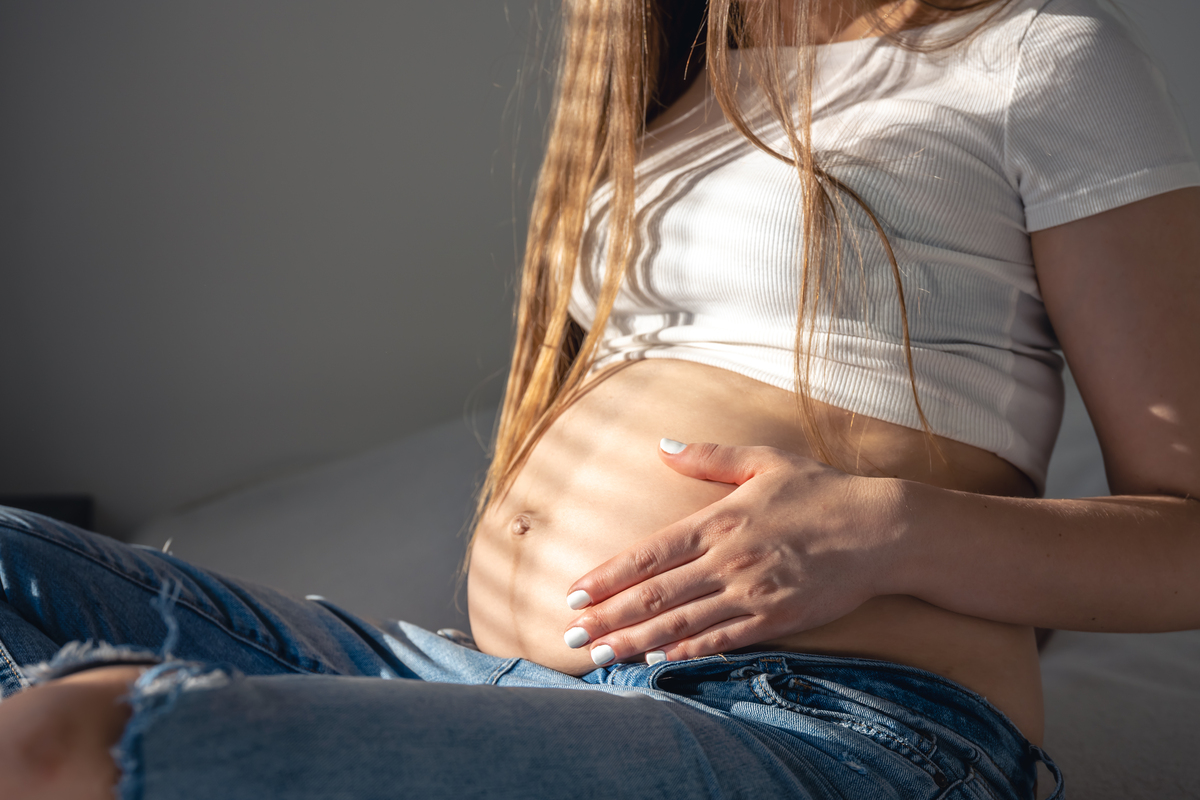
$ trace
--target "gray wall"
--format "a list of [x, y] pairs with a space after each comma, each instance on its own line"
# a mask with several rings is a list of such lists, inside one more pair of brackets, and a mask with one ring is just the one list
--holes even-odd
[[[389, 2], [289, 0], [66, 0], [5, 0], [0, 15], [0, 493], [82, 491], [98, 496], [99, 528], [118, 533], [157, 513], [254, 481], [366, 447], [462, 412], [467, 402], [495, 402], [508, 350], [515, 246], [512, 129], [519, 116], [503, 114], [525, 53], [528, 0]], [[521, 136], [526, 173], [541, 134], [536, 125]]]
[[[484, 405], [497, 399], [509, 340], [511, 285], [527, 187], [540, 135], [529, 101], [505, 120], [504, 110], [524, 56], [531, 0], [392, 2], [289, 0], [5, 0], [0, 12], [0, 492], [86, 491], [98, 497], [101, 529], [119, 533], [155, 515], [258, 480], [361, 449], [459, 414], [471, 398]], [[1200, 132], [1200, 86], [1195, 42], [1200, 12], [1195, 0], [1123, 0], [1161, 62], [1193, 132]], [[526, 178], [513, 187], [513, 125], [526, 120], [515, 158]]]
[[1200, 146], [1200, 33], [1200, 4], [1193, 0], [1117, 0], [1118, 4], [1144, 35], [1149, 49], [1164, 72], [1169, 86], [1178, 103], [1192, 138], [1194, 148]]

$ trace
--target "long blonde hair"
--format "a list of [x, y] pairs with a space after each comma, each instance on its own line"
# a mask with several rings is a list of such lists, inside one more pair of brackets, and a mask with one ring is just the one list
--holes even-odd
[[[778, 1], [698, 0], [563, 0], [561, 44], [546, 147], [533, 201], [516, 312], [515, 347], [489, 468], [478, 501], [477, 515], [505, 493], [541, 436], [571, 401], [590, 369], [632, 253], [639, 138], [652, 119], [682, 94], [689, 77], [706, 68], [715, 97], [728, 120], [753, 145], [794, 167], [802, 189], [799, 217], [803, 238], [794, 367], [799, 419], [815, 456], [832, 464], [835, 456], [818, 424], [817, 407], [807, 391], [812, 337], [817, 309], [835, 298], [841, 277], [843, 230], [840, 213], [850, 202], [864, 211], [878, 234], [891, 267], [901, 313], [904, 349], [916, 412], [926, 433], [932, 433], [917, 394], [900, 269], [881, 223], [854, 190], [820, 167], [811, 144], [815, 3], [828, 0], [797, 0], [792, 30], [796, 63], [784, 63], [784, 17]], [[588, 199], [604, 180], [612, 185], [606, 267], [592, 327], [585, 333], [568, 315], [568, 301], [580, 253]], [[787, 137], [790, 153], [775, 152], [754, 133], [739, 106], [728, 50], [755, 48], [749, 71]], [[1011, 0], [985, 0], [942, 6], [930, 0], [914, 0], [923, 6], [914, 18], [926, 23], [987, 6], [1002, 6]], [[890, 37], [883, 14], [874, 11], [876, 32]], [[859, 0], [877, 9], [877, 0]], [[903, 46], [930, 49], [907, 41]]]

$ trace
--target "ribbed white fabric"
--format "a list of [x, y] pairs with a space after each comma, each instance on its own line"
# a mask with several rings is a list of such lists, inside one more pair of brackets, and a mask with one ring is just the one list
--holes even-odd
[[[825, 167], [859, 192], [883, 221], [902, 268], [919, 396], [935, 433], [997, 453], [1042, 486], [1062, 411], [1061, 362], [1032, 264], [1029, 234], [1177, 188], [1200, 185], [1200, 172], [1161, 76], [1119, 18], [1098, 0], [1019, 0], [976, 37], [948, 51], [921, 54], [870, 38], [820, 48], [812, 139]], [[721, 367], [781, 388], [792, 389], [801, 239], [799, 185], [793, 169], [750, 145], [724, 118], [702, 77], [649, 129], [639, 163], [637, 256], [609, 321], [597, 368], [622, 360], [674, 357]], [[835, 406], [913, 428], [920, 428], [904, 358], [899, 307], [889, 264], [865, 216], [851, 207], [844, 215], [856, 242], [848, 246], [839, 303], [818, 319], [810, 382], [813, 397]], [[584, 327], [591, 325], [603, 269], [611, 188], [604, 184], [592, 200], [571, 312]], [[779, 125], [761, 118], [754, 129], [783, 153], [788, 151]], [[911, 33], [939, 37], [978, 20], [977, 16]], [[753, 89], [742, 89], [745, 108], [756, 107]]]

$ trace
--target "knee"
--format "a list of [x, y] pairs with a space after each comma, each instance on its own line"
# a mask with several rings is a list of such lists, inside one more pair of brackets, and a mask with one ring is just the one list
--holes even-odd
[[120, 736], [128, 716], [128, 708], [118, 701], [137, 672], [127, 668], [109, 668], [50, 683], [18, 694], [0, 704], [0, 797], [18, 797], [33, 800], [101, 800], [111, 800], [119, 774], [109, 750]]
[[66, 719], [55, 719], [38, 701], [42, 699], [36, 691], [28, 690], [0, 703], [0, 797], [47, 798], [69, 768], [71, 745], [71, 733]]

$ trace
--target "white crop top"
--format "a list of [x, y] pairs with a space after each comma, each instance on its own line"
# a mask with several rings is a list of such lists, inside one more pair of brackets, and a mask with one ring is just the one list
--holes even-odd
[[[883, 221], [902, 269], [919, 398], [935, 433], [994, 452], [1025, 472], [1041, 489], [1062, 413], [1061, 357], [1039, 293], [1028, 234], [1200, 182], [1200, 171], [1160, 74], [1116, 14], [1098, 0], [1018, 0], [977, 37], [948, 51], [922, 55], [877, 38], [824, 45], [819, 51], [812, 136], [821, 164], [859, 193]], [[799, 184], [793, 168], [756, 149], [728, 124], [702, 75], [649, 129], [638, 166], [636, 254], [605, 332], [595, 369], [623, 360], [672, 357], [721, 367], [781, 388], [793, 389], [800, 264]], [[856, 232], [864, 266], [848, 247], [839, 307], [817, 320], [809, 381], [815, 400], [914, 429], [920, 427], [907, 373], [895, 285], [883, 249], [864, 215], [851, 208], [843, 216]], [[603, 270], [611, 186], [602, 185], [592, 199], [572, 299], [572, 316], [587, 329], [592, 321]], [[779, 125], [761, 116], [753, 127], [776, 151], [789, 152]], [[743, 109], [762, 109], [753, 89], [742, 86]], [[966, 19], [927, 28], [946, 32]]]

